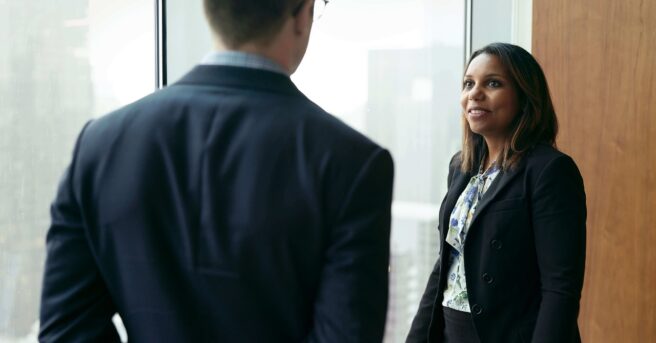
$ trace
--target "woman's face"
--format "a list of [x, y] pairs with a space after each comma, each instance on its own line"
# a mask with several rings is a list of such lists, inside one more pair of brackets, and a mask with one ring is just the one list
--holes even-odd
[[464, 77], [461, 99], [461, 104], [467, 121], [471, 130], [475, 133], [482, 135], [488, 142], [492, 139], [497, 140], [505, 140], [510, 133], [510, 125], [519, 111], [518, 96], [515, 84], [497, 56], [483, 53], [474, 58], [469, 65]]

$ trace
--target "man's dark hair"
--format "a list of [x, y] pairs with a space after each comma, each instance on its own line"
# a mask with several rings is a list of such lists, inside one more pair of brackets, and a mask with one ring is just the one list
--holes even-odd
[[285, 20], [286, 16], [294, 14], [303, 3], [309, 0], [203, 0], [206, 16], [213, 31], [219, 34], [228, 48], [236, 48], [248, 42], [265, 42], [279, 32]]

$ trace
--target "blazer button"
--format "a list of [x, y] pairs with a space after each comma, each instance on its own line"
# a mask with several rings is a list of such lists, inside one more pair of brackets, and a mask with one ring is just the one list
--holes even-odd
[[493, 239], [490, 243], [493, 248], [497, 250], [501, 250], [503, 243], [499, 240]]
[[483, 309], [480, 305], [476, 304], [475, 304], [471, 307], [472, 313], [474, 313], [476, 315], [481, 315], [483, 313]]
[[482, 276], [483, 281], [487, 283], [488, 284], [492, 284], [494, 280], [494, 278], [490, 275], [488, 273], [484, 273]]

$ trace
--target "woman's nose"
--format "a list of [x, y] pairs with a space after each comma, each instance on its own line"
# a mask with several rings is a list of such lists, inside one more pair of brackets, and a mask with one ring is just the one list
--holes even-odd
[[476, 101], [481, 100], [484, 98], [484, 93], [483, 93], [478, 85], [475, 85], [468, 91], [467, 96], [468, 100], [472, 101]]

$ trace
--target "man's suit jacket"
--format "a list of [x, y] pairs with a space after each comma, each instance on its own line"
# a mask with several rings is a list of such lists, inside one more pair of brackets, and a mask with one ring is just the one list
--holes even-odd
[[72, 160], [51, 209], [52, 223], [47, 236], [47, 258], [42, 291], [40, 340], [44, 341], [91, 342], [118, 340], [110, 319], [115, 312], [121, 315], [131, 342], [370, 342], [382, 340], [386, 315], [393, 164], [390, 153], [328, 114], [305, 97], [285, 75], [260, 70], [222, 66], [198, 66], [176, 84], [87, 124], [78, 138]]
[[[466, 238], [464, 255], [466, 280], [471, 313], [481, 343], [548, 342], [561, 343], [580, 342], [577, 319], [584, 272], [585, 258], [586, 207], [583, 181], [573, 159], [545, 144], [540, 144], [530, 151], [516, 168], [500, 173], [481, 199], [473, 218]], [[448, 181], [448, 191], [441, 206], [439, 217], [440, 233], [440, 256], [432, 272], [408, 337], [407, 342], [442, 342], [444, 323], [441, 305], [449, 268], [448, 259], [452, 248], [445, 240], [449, 218], [457, 200], [473, 174], [460, 172], [460, 155], [456, 154], [451, 162]]]

